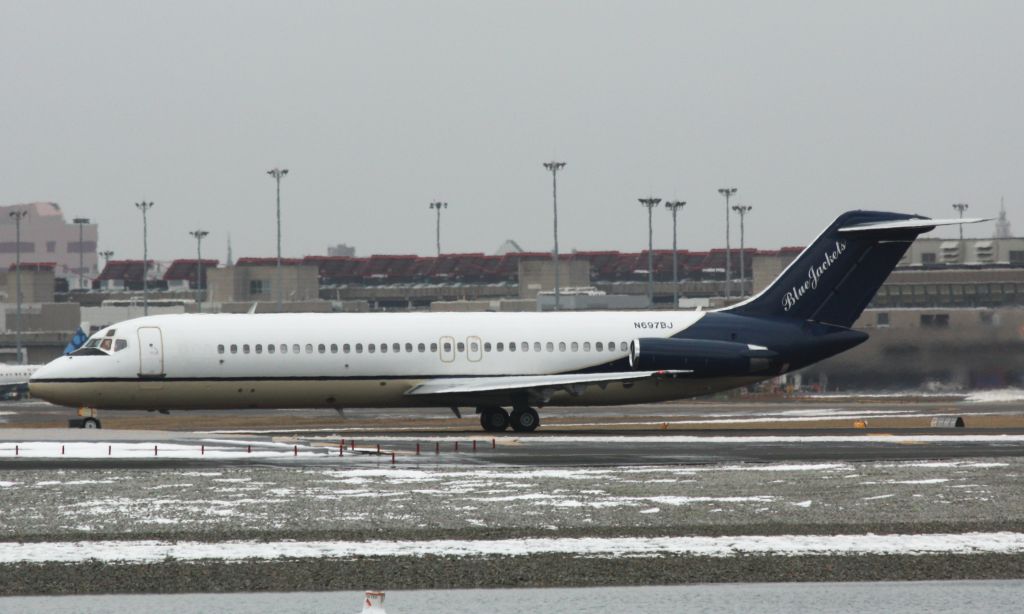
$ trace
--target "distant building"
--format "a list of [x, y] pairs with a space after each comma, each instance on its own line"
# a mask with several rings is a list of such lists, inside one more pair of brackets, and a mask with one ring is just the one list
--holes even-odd
[[[27, 214], [21, 221], [21, 259], [23, 263], [45, 262], [54, 263], [54, 274], [58, 277], [70, 279], [72, 288], [79, 287], [77, 276], [83, 274], [87, 288], [98, 273], [97, 243], [98, 239], [98, 224], [83, 224], [81, 228], [82, 239], [79, 243], [79, 226], [67, 220], [58, 204], [49, 202], [37, 202], [0, 207], [0, 270], [6, 270], [17, 260], [16, 225], [10, 213], [17, 210], [26, 210]], [[81, 255], [83, 271], [78, 270]]]
[[328, 247], [328, 257], [355, 257], [356, 252], [355, 247], [349, 246], [345, 244], [340, 244]]
[[1003, 239], [1012, 237], [1012, 233], [1010, 223], [1007, 217], [1004, 203], [1001, 202], [1000, 212], [996, 222], [994, 238], [999, 239]]
[[[233, 267], [213, 268], [207, 269], [208, 287], [208, 299], [215, 303], [251, 302], [276, 303], [278, 295], [276, 288], [277, 278], [276, 258], [240, 258]], [[319, 297], [318, 268], [314, 265], [308, 264], [299, 259], [282, 258], [281, 279], [283, 290], [282, 297], [284, 302], [294, 302], [317, 301]]]

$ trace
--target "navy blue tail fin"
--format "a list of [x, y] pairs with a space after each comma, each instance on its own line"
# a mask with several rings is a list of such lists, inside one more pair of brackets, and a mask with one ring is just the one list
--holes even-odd
[[928, 225], [929, 219], [920, 216], [885, 212], [851, 211], [841, 215], [809, 246], [761, 293], [724, 311], [745, 315], [788, 317], [850, 327], [869, 303], [916, 237], [934, 227]]

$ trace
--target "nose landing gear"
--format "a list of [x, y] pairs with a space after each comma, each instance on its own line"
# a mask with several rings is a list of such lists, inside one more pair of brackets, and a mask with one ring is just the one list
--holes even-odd
[[68, 421], [69, 428], [75, 428], [96, 429], [103, 428], [99, 419], [97, 410], [85, 407], [78, 408], [78, 419], [72, 419]]

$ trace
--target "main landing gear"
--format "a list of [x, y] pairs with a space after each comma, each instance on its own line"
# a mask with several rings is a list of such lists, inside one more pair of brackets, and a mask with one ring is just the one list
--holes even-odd
[[487, 406], [478, 408], [481, 424], [484, 430], [490, 432], [503, 432], [510, 426], [515, 432], [532, 432], [540, 426], [540, 419], [537, 411], [530, 406], [516, 406], [510, 414], [500, 407], [496, 406]]

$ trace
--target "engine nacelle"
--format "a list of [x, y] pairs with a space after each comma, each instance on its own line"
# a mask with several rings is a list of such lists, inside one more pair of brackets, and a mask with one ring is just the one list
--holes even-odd
[[662, 338], [641, 338], [631, 341], [629, 356], [630, 366], [636, 370], [652, 371], [665, 370], [682, 370], [691, 371], [696, 375], [718, 376], [725, 375], [743, 375], [768, 372], [773, 369], [777, 353], [760, 346], [734, 342], [692, 339]]

